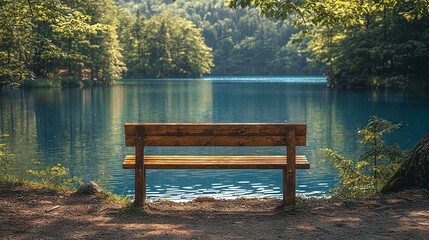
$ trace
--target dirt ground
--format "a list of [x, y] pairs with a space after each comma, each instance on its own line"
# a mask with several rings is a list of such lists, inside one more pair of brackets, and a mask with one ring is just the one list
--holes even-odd
[[329, 203], [299, 203], [295, 210], [279, 208], [280, 199], [255, 199], [217, 200], [201, 198], [185, 203], [177, 203], [166, 201], [150, 202], [150, 214], [135, 213], [124, 213], [119, 205], [104, 202], [94, 196], [79, 196], [69, 193], [63, 193], [21, 185], [1, 184], [0, 189], [0, 239], [137, 239], [141, 238], [156, 239], [429, 239], [429, 193], [417, 190], [408, 191], [393, 195]]

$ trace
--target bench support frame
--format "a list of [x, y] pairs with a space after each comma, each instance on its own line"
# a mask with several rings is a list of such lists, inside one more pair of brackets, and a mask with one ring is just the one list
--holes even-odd
[[[285, 145], [286, 154], [287, 158], [286, 163], [286, 167], [282, 167], [283, 199], [283, 204], [286, 206], [294, 206], [296, 202], [296, 170], [297, 166], [296, 161], [296, 145], [305, 145], [305, 132], [299, 132], [298, 136], [294, 126], [288, 126], [284, 130], [284, 143], [278, 144], [274, 144], [274, 146]], [[146, 200], [146, 173], [144, 149], [145, 145], [152, 146], [160, 146], [158, 145], [151, 145], [150, 142], [145, 142], [145, 124], [125, 124], [126, 134], [126, 139], [133, 136], [131, 144], [127, 141], [127, 146], [135, 146], [135, 162], [134, 166], [135, 172], [135, 197], [134, 206], [144, 209]], [[199, 146], [223, 146], [219, 143], [205, 142], [205, 144]], [[252, 143], [250, 144], [243, 144], [243, 146], [268, 146], [266, 145], [258, 145], [261, 143]], [[226, 145], [227, 146], [241, 146], [243, 142], [239, 142], [240, 145], [235, 145], [235, 143]], [[175, 134], [168, 133], [166, 137], [175, 136]], [[153, 136], [153, 133], [148, 132], [148, 136]], [[297, 137], [301, 137], [301, 140], [297, 142]], [[167, 142], [166, 146], [174, 146]], [[229, 127], [235, 124], [225, 124]], [[307, 161], [306, 169], [310, 167]], [[163, 126], [163, 124], [157, 124], [157, 126]], [[304, 142], [302, 142], [302, 136], [304, 136]], [[306, 162], [305, 156], [299, 156], [304, 158]], [[243, 134], [243, 138], [247, 135]], [[177, 142], [177, 146], [181, 146]], [[199, 145], [191, 145], [195, 147]], [[127, 125], [129, 125], [127, 131]], [[299, 167], [303, 165], [298, 165]]]

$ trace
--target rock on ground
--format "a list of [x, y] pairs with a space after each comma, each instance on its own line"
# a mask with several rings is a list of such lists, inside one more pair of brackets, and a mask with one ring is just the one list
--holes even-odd
[[100, 193], [103, 191], [98, 185], [98, 184], [92, 181], [90, 181], [83, 184], [78, 188], [77, 193], [77, 194], [82, 195], [90, 195], [98, 193]]

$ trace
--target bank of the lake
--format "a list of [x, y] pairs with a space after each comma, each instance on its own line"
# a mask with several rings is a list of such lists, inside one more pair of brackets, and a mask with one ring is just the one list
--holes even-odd
[[0, 230], [4, 239], [138, 239], [142, 238], [159, 239], [311, 239], [426, 239], [429, 234], [429, 194], [418, 190], [412, 190], [392, 195], [382, 195], [363, 199], [340, 201], [299, 202], [295, 210], [285, 210], [278, 208], [280, 200], [271, 198], [224, 200], [201, 199], [185, 203], [165, 201], [156, 201], [149, 204], [151, 210], [149, 214], [122, 212], [123, 206], [105, 202], [101, 199], [93, 196], [81, 196], [68, 192], [58, 192], [28, 185], [0, 183]]

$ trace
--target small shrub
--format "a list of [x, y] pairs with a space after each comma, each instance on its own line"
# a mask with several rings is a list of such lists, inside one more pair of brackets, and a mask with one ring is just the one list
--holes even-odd
[[10, 162], [13, 155], [8, 153], [8, 152], [6, 149], [6, 144], [2, 143], [1, 143], [4, 137], [5, 137], [9, 136], [5, 134], [1, 135], [0, 136], [0, 175], [1, 179], [6, 179], [10, 177], [10, 176], [6, 174], [6, 172], [9, 167]]
[[42, 170], [36, 171], [38, 170], [28, 170], [27, 172], [39, 178], [41, 184], [46, 187], [50, 188], [59, 189], [73, 188], [77, 185], [82, 183], [81, 179], [77, 177], [68, 177], [69, 169], [64, 167], [59, 163], [54, 166], [49, 166]]
[[104, 200], [104, 202], [111, 203], [113, 203], [121, 205], [130, 205], [132, 202], [131, 198], [127, 195], [117, 195], [107, 191], [102, 191], [102, 192], [97, 194], [97, 196]]
[[358, 133], [361, 137], [359, 144], [363, 145], [365, 150], [359, 157], [358, 161], [349, 160], [332, 150], [328, 148], [323, 149], [326, 156], [331, 159], [338, 171], [341, 179], [341, 187], [332, 190], [335, 195], [346, 198], [353, 197], [362, 196], [379, 192], [381, 187], [398, 168], [401, 162], [406, 157], [405, 152], [401, 150], [397, 144], [393, 145], [387, 145], [382, 138], [384, 134], [389, 133], [400, 127], [400, 124], [393, 124], [384, 119], [373, 116], [369, 119], [367, 126], [363, 129], [359, 130]]
[[9, 156], [6, 152], [4, 148], [5, 144], [0, 144], [0, 174], [4, 174], [5, 172], [8, 167], [9, 161], [10, 161]]
[[80, 87], [81, 85], [81, 78], [79, 77], [74, 77], [70, 76], [68, 77], [64, 77], [60, 79], [61, 85], [61, 87]]

